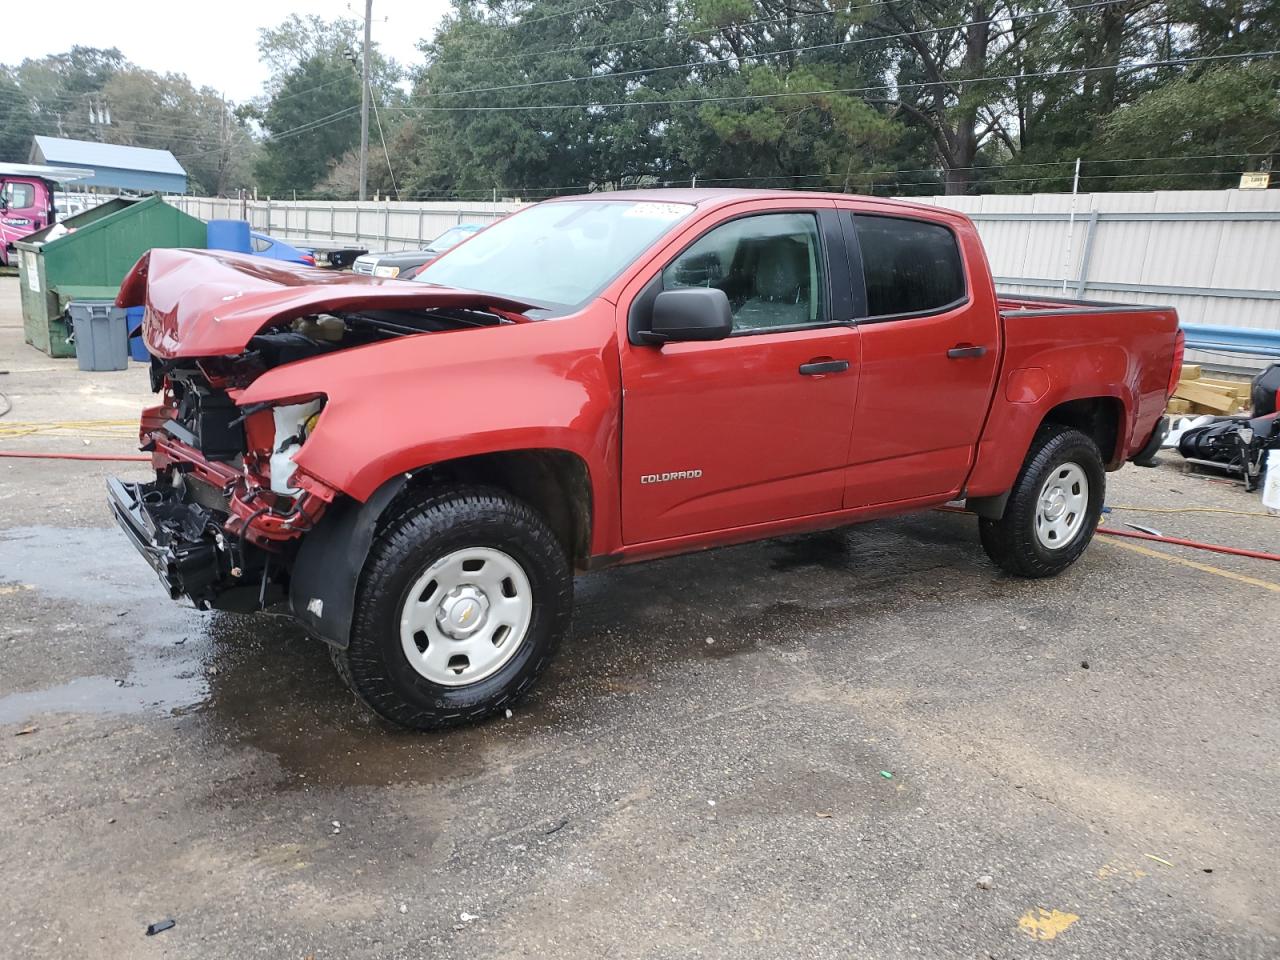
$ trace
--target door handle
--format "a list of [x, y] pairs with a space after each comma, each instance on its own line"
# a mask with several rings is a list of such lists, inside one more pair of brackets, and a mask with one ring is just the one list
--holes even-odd
[[978, 358], [984, 356], [988, 349], [984, 346], [958, 345], [946, 351], [948, 358], [953, 359]]
[[850, 364], [848, 360], [813, 360], [799, 366], [799, 374], [807, 376], [813, 376], [848, 371]]

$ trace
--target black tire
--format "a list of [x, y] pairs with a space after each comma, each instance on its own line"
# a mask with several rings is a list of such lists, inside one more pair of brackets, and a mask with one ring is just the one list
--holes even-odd
[[[1073, 564], [1087, 547], [1095, 532], [1105, 498], [1105, 468], [1096, 443], [1080, 431], [1059, 424], [1045, 424], [1037, 433], [1016, 481], [1002, 519], [979, 519], [980, 540], [989, 558], [1007, 572], [1023, 577], [1036, 578], [1054, 576]], [[1088, 480], [1087, 508], [1082, 523], [1063, 547], [1050, 548], [1042, 544], [1036, 532], [1038, 501], [1047, 480], [1072, 462], [1080, 467]]]
[[[549, 663], [571, 622], [573, 578], [565, 548], [535, 510], [500, 490], [482, 487], [453, 487], [401, 505], [376, 536], [360, 579], [349, 645], [345, 650], [330, 648], [335, 667], [357, 697], [375, 713], [396, 724], [419, 731], [472, 723], [511, 705], [526, 692]], [[532, 615], [523, 641], [508, 661], [491, 675], [461, 687], [433, 683], [411, 665], [400, 640], [400, 612], [413, 585], [434, 562], [457, 550], [482, 546], [505, 553], [522, 567], [532, 589]]]

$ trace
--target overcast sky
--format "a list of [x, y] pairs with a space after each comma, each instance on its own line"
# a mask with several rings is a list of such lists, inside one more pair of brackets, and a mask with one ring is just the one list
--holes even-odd
[[[10, 34], [18, 43], [5, 45], [2, 55], [11, 65], [25, 58], [63, 52], [75, 45], [119, 48], [130, 61], [153, 71], [185, 73], [196, 86], [211, 86], [239, 103], [259, 94], [267, 75], [257, 56], [257, 29], [277, 24], [292, 13], [315, 14], [325, 19], [347, 16], [362, 19], [364, 0], [214, 0], [206, 3], [189, 0], [62, 0], [48, 19], [31, 8], [42, 27]], [[373, 0], [373, 39], [385, 54], [405, 64], [420, 62], [415, 46], [417, 40], [430, 37], [437, 22], [449, 8], [448, 0]]]

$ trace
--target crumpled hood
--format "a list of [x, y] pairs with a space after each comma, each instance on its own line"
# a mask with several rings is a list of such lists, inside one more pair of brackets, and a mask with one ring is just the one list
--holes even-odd
[[145, 305], [144, 339], [151, 354], [163, 358], [226, 356], [243, 353], [250, 339], [265, 327], [314, 314], [362, 309], [411, 310], [457, 307], [523, 312], [534, 306], [494, 295], [324, 270], [223, 251], [160, 248], [144, 254], [123, 281], [116, 303], [124, 307]]

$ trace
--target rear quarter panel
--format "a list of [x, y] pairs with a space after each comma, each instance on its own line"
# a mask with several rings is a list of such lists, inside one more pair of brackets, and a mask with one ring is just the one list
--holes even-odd
[[1012, 486], [1037, 429], [1052, 409], [1068, 401], [1101, 397], [1116, 400], [1122, 409], [1115, 449], [1101, 451], [1110, 468], [1116, 468], [1143, 446], [1165, 409], [1178, 320], [1175, 311], [1165, 308], [1147, 309], [1101, 306], [1036, 310], [1003, 309], [1005, 351], [1000, 376], [967, 490], [971, 497], [1001, 494]]

